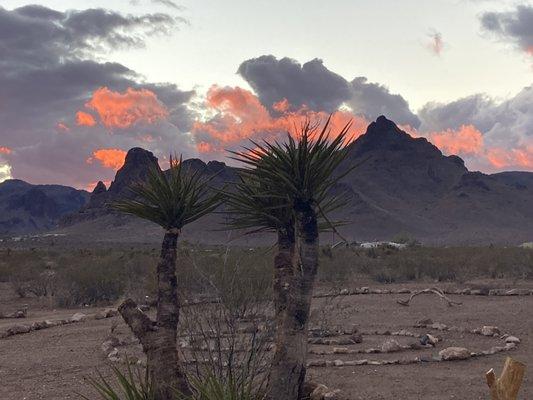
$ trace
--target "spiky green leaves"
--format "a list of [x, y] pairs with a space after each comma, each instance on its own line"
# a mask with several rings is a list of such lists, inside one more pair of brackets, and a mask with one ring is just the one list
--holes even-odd
[[208, 186], [209, 179], [203, 178], [200, 171], [185, 170], [181, 161], [171, 158], [171, 167], [166, 173], [156, 167], [150, 170], [147, 181], [130, 187], [132, 198], [115, 202], [112, 206], [116, 210], [151, 221], [161, 226], [166, 230], [179, 229], [188, 224], [213, 211], [220, 203], [222, 194], [212, 192]]
[[351, 124], [350, 122], [332, 136], [330, 117], [321, 128], [307, 120], [296, 134], [296, 139], [289, 135], [285, 143], [252, 142], [256, 148], [247, 148], [243, 151], [233, 153], [233, 159], [240, 161], [247, 166], [239, 172], [241, 179], [237, 185], [235, 194], [227, 194], [228, 211], [231, 217], [231, 225], [238, 228], [246, 228], [257, 227], [261, 229], [277, 230], [293, 221], [295, 210], [302, 207], [311, 207], [319, 217], [326, 221], [329, 227], [335, 225], [327, 220], [326, 214], [346, 204], [343, 196], [337, 197], [331, 195], [331, 188], [346, 174], [335, 174], [335, 170], [346, 157], [350, 140], [348, 136]]

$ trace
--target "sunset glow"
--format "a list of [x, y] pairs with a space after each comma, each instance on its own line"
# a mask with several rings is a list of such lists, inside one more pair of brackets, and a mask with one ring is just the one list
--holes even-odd
[[125, 92], [121, 93], [110, 90], [106, 87], [101, 87], [93, 93], [91, 100], [85, 104], [85, 106], [96, 111], [103, 125], [110, 129], [115, 128], [124, 129], [140, 123], [148, 124], [152, 124], [164, 119], [168, 116], [168, 111], [152, 91], [145, 89], [138, 89], [128, 88]]
[[89, 164], [97, 161], [103, 166], [110, 169], [117, 170], [123, 166], [125, 158], [127, 152], [123, 150], [119, 149], [110, 148], [108, 149], [99, 149], [94, 151], [91, 156], [86, 160]]

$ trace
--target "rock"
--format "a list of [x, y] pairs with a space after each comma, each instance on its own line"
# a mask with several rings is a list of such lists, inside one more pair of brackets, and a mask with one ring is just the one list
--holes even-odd
[[140, 304], [142, 305], [138, 305], [138, 308], [142, 311], [149, 311], [150, 309], [150, 305], [146, 304]]
[[307, 363], [308, 368], [309, 367], [325, 367], [327, 363], [326, 364], [326, 360], [312, 360]]
[[313, 391], [319, 387], [320, 386], [325, 386], [312, 381], [307, 381], [303, 383], [302, 394], [302, 398], [307, 399], [309, 399]]
[[420, 339], [420, 344], [424, 345], [428, 345], [435, 346], [438, 342], [439, 341], [437, 338], [430, 334], [424, 334]]
[[335, 389], [337, 390], [330, 391], [324, 394], [323, 396], [323, 400], [339, 400], [341, 399], [340, 394], [341, 396], [341, 392], [340, 389]]
[[35, 321], [37, 322], [33, 322], [31, 326], [31, 330], [38, 330], [45, 329], [49, 327], [47, 323], [47, 321]]
[[499, 296], [504, 294], [505, 292], [505, 290], [501, 289], [493, 289], [489, 290], [489, 296]]
[[500, 331], [498, 327], [494, 326], [483, 326], [481, 329], [481, 335], [486, 336], [492, 336], [500, 334]]
[[506, 343], [505, 348], [507, 350], [511, 350], [517, 347], [517, 344], [515, 343]]
[[433, 322], [431, 319], [427, 318], [426, 319], [422, 319], [417, 321], [415, 325], [415, 327], [424, 327], [429, 326], [433, 324]]
[[384, 353], [388, 353], [395, 352], [403, 350], [402, 349], [401, 345], [395, 340], [391, 339], [384, 342], [381, 347], [381, 351]]
[[530, 293], [529, 289], [510, 289], [512, 290], [508, 290], [505, 294], [509, 296], [524, 295], [529, 295]]
[[350, 291], [349, 290], [345, 288], [346, 289], [341, 289], [339, 293], [341, 295], [345, 296], [350, 294]]
[[518, 344], [520, 343], [520, 339], [517, 337], [513, 336], [509, 336], [505, 339], [505, 343], [513, 343]]
[[445, 349], [444, 349], [439, 352], [441, 359], [445, 361], [460, 360], [468, 359], [471, 356], [470, 351], [465, 348], [459, 347], [449, 347]]
[[345, 347], [334, 347], [333, 349], [333, 353], [336, 354], [347, 354], [349, 349]]
[[344, 366], [344, 362], [341, 360], [337, 359], [333, 361], [333, 365], [337, 367]]
[[108, 360], [112, 362], [117, 362], [121, 361], [119, 354], [119, 353], [118, 349], [114, 348], [107, 356]]
[[329, 389], [324, 385], [318, 385], [311, 393], [309, 397], [310, 400], [323, 400], [326, 393], [328, 393]]
[[359, 332], [359, 330], [358, 326], [354, 324], [349, 328], [343, 330], [343, 333], [346, 335], [353, 335]]
[[16, 325], [9, 327], [7, 330], [8, 336], [27, 333], [31, 331], [31, 326], [27, 325]]
[[448, 326], [442, 323], [434, 323], [428, 327], [432, 328], [430, 329], [443, 330], [447, 330]]
[[82, 313], [76, 313], [68, 320], [71, 322], [80, 322], [86, 319], [87, 318], [86, 314]]
[[361, 333], [355, 333], [351, 335], [350, 338], [353, 342], [358, 344], [363, 342], [363, 337]]

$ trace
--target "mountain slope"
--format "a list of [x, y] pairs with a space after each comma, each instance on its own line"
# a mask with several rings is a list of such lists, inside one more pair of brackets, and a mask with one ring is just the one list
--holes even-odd
[[19, 234], [47, 230], [57, 227], [60, 218], [78, 210], [88, 201], [89, 196], [87, 192], [60, 185], [33, 185], [20, 180], [8, 180], [0, 183], [0, 235], [14, 233]]

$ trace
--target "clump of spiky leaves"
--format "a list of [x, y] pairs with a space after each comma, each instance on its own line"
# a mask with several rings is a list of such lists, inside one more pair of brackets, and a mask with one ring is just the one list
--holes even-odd
[[[114, 377], [113, 381], [107, 379], [100, 373], [98, 373], [98, 378], [94, 378], [90, 377], [86, 378], [88, 382], [96, 391], [102, 400], [155, 400], [155, 391], [148, 374], [139, 367], [132, 368], [129, 362], [125, 373], [116, 367], [112, 367], [112, 373]], [[79, 395], [86, 400], [92, 400], [84, 395]]]
[[193, 171], [184, 168], [181, 157], [179, 161], [175, 158], [170, 157], [170, 169], [164, 173], [159, 167], [154, 167], [150, 171], [146, 182], [131, 186], [131, 199], [126, 199], [115, 202], [111, 205], [116, 210], [154, 222], [167, 230], [179, 229], [216, 209], [220, 203], [221, 199], [220, 193], [212, 192], [208, 186], [209, 178], [204, 178], [199, 170]]
[[183, 400], [261, 400], [265, 398], [265, 396], [257, 393], [252, 384], [243, 385], [231, 379], [224, 381], [213, 375], [205, 377], [202, 380], [192, 379], [191, 382], [194, 394], [190, 397], [183, 398]]
[[230, 226], [239, 229], [256, 228], [260, 230], [277, 230], [293, 221], [293, 210], [304, 204], [316, 209], [323, 229], [332, 229], [340, 223], [328, 221], [327, 214], [345, 205], [347, 196], [332, 196], [330, 189], [352, 169], [347, 169], [342, 173], [334, 173], [339, 164], [345, 159], [351, 142], [349, 136], [351, 122], [348, 123], [331, 139], [331, 117], [322, 125], [307, 120], [296, 134], [296, 138], [288, 134], [286, 142], [262, 143], [252, 142], [255, 148], [246, 148], [242, 151], [232, 152], [232, 158], [245, 164], [245, 168], [239, 170], [240, 180], [237, 184], [235, 191], [226, 193], [227, 212], [230, 216]]

